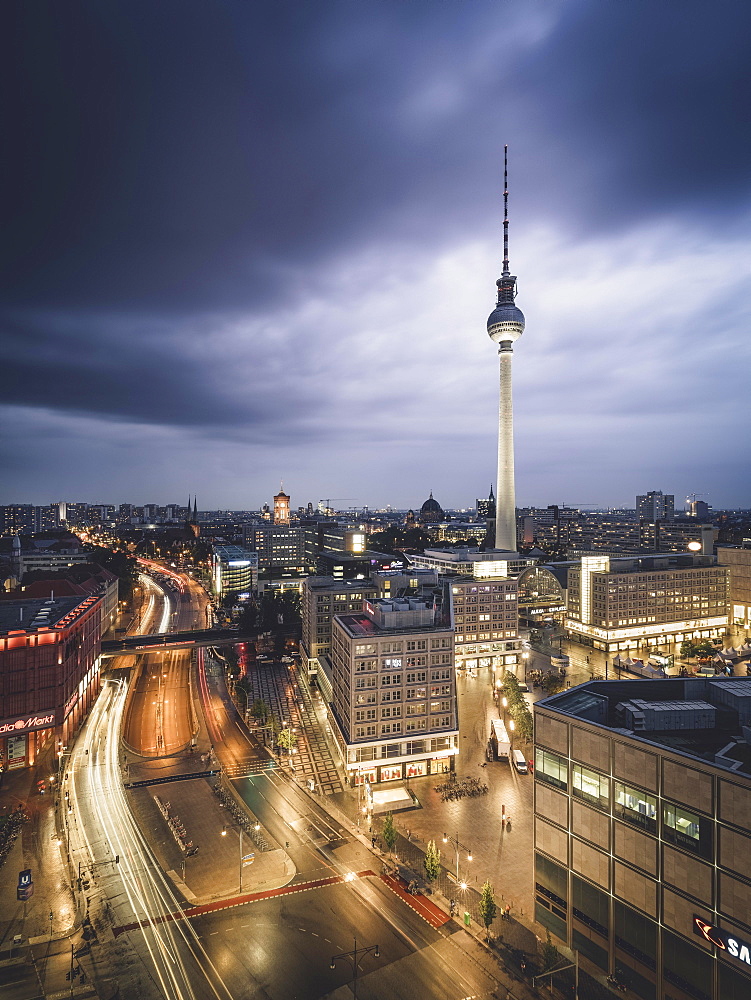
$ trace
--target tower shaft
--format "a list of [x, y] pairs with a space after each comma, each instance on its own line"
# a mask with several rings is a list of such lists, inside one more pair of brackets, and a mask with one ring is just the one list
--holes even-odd
[[513, 353], [510, 343], [504, 342], [499, 351], [500, 383], [499, 404], [498, 455], [495, 537], [495, 549], [515, 551], [517, 547], [516, 538], [515, 482], [514, 459], [512, 384], [512, 361]]

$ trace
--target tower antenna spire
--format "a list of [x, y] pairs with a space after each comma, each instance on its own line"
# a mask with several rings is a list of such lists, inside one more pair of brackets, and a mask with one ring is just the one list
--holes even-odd
[[504, 247], [503, 272], [504, 276], [510, 274], [508, 244], [508, 228], [509, 224], [508, 211], [508, 144], [504, 145], [504, 193], [503, 191], [504, 203], [503, 238]]

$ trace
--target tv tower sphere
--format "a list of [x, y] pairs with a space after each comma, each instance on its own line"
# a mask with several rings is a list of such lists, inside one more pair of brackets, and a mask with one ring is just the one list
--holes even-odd
[[[489, 317], [487, 323], [488, 334], [493, 341], [499, 344], [505, 341], [514, 342], [521, 336], [525, 328], [525, 319], [522, 312], [513, 301], [500, 301]], [[496, 283], [499, 289], [499, 298], [503, 290], [504, 279], [499, 278]], [[511, 278], [515, 286], [515, 278]]]

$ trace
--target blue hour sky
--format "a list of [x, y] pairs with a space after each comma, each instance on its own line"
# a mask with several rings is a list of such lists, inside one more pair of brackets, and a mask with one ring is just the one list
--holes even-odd
[[716, 507], [749, 505], [749, 382], [751, 163], [751, 4], [660, 0], [343, 0], [339, 2], [145, 0], [44, 3], [28, 0], [0, 11], [3, 240], [0, 274], [0, 502], [180, 502], [196, 491], [202, 508], [252, 508], [268, 500], [283, 479], [294, 506], [334, 495], [372, 505], [419, 506], [431, 490], [445, 507], [471, 504], [495, 478], [498, 379], [496, 350], [485, 332], [501, 262], [503, 144], [510, 149], [511, 262], [528, 328], [514, 350], [517, 503], [631, 505], [641, 492], [702, 493]]

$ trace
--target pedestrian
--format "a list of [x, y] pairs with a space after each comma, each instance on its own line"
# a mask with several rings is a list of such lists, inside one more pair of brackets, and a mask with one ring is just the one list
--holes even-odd
[[510, 918], [510, 905], [506, 903], [505, 910], [505, 917], [508, 921]]

